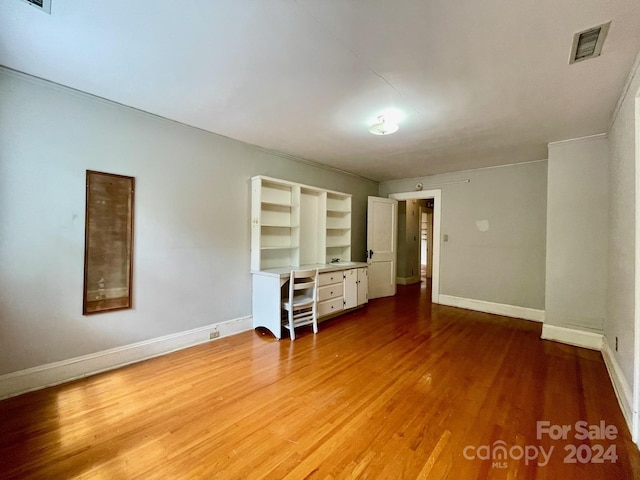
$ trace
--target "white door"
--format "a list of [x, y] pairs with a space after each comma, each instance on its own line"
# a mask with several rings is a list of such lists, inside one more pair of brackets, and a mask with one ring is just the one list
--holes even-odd
[[367, 243], [368, 283], [369, 299], [395, 295], [396, 291], [397, 217], [398, 205], [396, 199], [373, 197], [369, 196], [368, 202]]

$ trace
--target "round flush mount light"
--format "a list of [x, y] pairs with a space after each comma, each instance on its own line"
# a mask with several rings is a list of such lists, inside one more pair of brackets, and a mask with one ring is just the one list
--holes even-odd
[[370, 125], [369, 130], [372, 134], [379, 135], [388, 135], [397, 132], [399, 128], [398, 124], [394, 121], [388, 118], [386, 115], [382, 114], [377, 117], [374, 123]]

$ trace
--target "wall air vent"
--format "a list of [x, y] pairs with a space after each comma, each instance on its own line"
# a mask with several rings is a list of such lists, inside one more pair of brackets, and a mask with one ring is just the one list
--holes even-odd
[[570, 64], [597, 57], [601, 54], [602, 48], [608, 32], [611, 22], [609, 22], [598, 26], [590, 28], [581, 32], [575, 33], [573, 39], [573, 43], [569, 62]]
[[21, 0], [24, 2], [46, 13], [51, 14], [51, 0]]

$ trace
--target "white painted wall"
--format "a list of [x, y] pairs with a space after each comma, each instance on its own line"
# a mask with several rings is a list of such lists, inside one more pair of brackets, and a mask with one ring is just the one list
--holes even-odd
[[[547, 161], [467, 171], [380, 183], [380, 196], [387, 196], [391, 193], [414, 191], [417, 183], [422, 182], [425, 189], [442, 188], [442, 236], [448, 235], [448, 242], [441, 242], [440, 294], [507, 305], [544, 310], [545, 249]], [[468, 179], [470, 183], [452, 183]]]
[[608, 215], [609, 207], [608, 163], [609, 153], [606, 136], [602, 135], [549, 144], [547, 215], [546, 301], [546, 324], [580, 330], [602, 333], [606, 311], [607, 278]]
[[[377, 183], [273, 154], [249, 145], [195, 129], [0, 68], [0, 374], [72, 358], [241, 317], [251, 315], [250, 246], [250, 176], [261, 174], [353, 194], [353, 259], [363, 261], [366, 242], [366, 196], [378, 194]], [[136, 176], [133, 310], [82, 317], [85, 186], [85, 169]]]
[[[634, 314], [635, 302], [640, 301], [635, 295], [635, 228], [636, 216], [635, 205], [636, 147], [635, 98], [640, 91], [640, 77], [637, 62], [629, 88], [623, 93], [620, 106], [614, 119], [609, 133], [610, 153], [610, 168], [609, 175], [610, 203], [609, 212], [608, 285], [607, 320], [604, 327], [605, 339], [612, 348], [612, 354], [619, 365], [628, 384], [633, 387], [634, 325]], [[614, 351], [615, 337], [619, 339], [617, 352]]]

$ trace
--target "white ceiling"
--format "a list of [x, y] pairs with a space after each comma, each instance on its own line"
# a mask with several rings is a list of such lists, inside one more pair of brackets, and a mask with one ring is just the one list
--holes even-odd
[[[0, 7], [0, 64], [8, 67], [193, 126], [273, 150], [326, 164], [379, 181], [547, 158], [547, 142], [607, 132], [613, 111], [640, 47], [640, 2], [633, 0], [156, 0], [122, 1], [52, 0], [52, 16], [17, 0], [2, 0]], [[612, 20], [601, 57], [568, 65], [573, 33]], [[400, 109], [406, 114], [397, 134], [382, 137], [369, 134], [367, 123], [388, 106]]]

